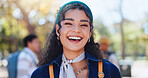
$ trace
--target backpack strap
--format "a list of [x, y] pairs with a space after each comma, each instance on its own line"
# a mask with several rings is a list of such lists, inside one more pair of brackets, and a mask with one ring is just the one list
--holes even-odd
[[98, 64], [98, 78], [104, 78], [103, 67], [103, 61], [99, 61]]
[[53, 66], [53, 64], [52, 64], [50, 65], [49, 66], [49, 72], [50, 78], [54, 78]]

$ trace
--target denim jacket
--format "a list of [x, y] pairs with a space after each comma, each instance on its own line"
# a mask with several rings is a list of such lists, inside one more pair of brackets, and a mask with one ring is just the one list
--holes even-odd
[[[49, 65], [53, 64], [54, 76], [54, 78], [59, 78], [60, 69], [60, 65], [62, 58], [62, 54], [61, 54], [51, 62], [48, 64], [46, 64], [36, 69], [33, 73], [31, 77], [32, 78], [50, 78], [49, 75]], [[103, 62], [103, 68], [104, 78], [121, 78], [120, 72], [119, 71], [117, 67], [111, 63], [106, 59], [104, 59]], [[88, 78], [98, 78], [98, 61], [100, 61], [87, 52], [85, 52], [85, 56], [87, 60], [88, 68], [89, 72], [88, 74]]]

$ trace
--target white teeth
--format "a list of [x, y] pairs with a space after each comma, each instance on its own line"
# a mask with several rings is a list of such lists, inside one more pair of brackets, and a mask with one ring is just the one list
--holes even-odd
[[79, 37], [67, 37], [70, 39], [80, 39], [78, 40], [82, 39]]

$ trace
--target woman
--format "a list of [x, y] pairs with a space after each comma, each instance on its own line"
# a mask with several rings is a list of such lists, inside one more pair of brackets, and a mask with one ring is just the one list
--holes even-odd
[[49, 69], [49, 66], [53, 65], [53, 70], [54, 78], [98, 78], [98, 62], [102, 60], [103, 60], [103, 68], [104, 78], [121, 78], [120, 75], [120, 74], [116, 66], [115, 66], [108, 61], [103, 59], [100, 53], [99, 46], [99, 45], [94, 42], [93, 33], [93, 18], [92, 13], [88, 6], [85, 4], [81, 2], [77, 1], [72, 1], [62, 6], [59, 11], [57, 15], [57, 17], [54, 28], [49, 37], [46, 43], [44, 55], [43, 54], [42, 58], [39, 63], [40, 67], [33, 73], [31, 78], [50, 78], [51, 74], [49, 76], [49, 73], [51, 73]]

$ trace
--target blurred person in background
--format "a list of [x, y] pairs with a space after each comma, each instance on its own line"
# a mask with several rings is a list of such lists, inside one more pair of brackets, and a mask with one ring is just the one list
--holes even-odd
[[110, 62], [114, 64], [119, 68], [119, 62], [115, 53], [110, 51], [109, 50], [110, 41], [109, 40], [107, 37], [104, 36], [102, 37], [101, 38], [99, 41], [101, 53], [104, 59], [108, 59]]
[[32, 73], [37, 67], [38, 59], [37, 54], [39, 53], [40, 49], [40, 44], [37, 36], [33, 34], [31, 34], [27, 36], [23, 39], [24, 45], [25, 46], [22, 52], [21, 51], [18, 57], [17, 70], [17, 78], [30, 78], [30, 77]]

